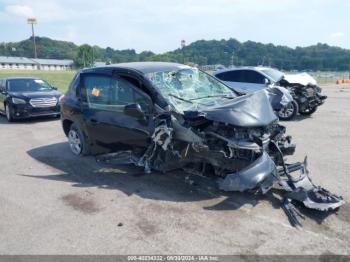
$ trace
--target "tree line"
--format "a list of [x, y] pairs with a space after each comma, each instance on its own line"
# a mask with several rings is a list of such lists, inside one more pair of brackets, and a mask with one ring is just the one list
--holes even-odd
[[[234, 65], [239, 66], [243, 65], [248, 66], [262, 65], [275, 67], [284, 70], [294, 70], [333, 71], [346, 71], [350, 70], [350, 50], [319, 43], [312, 46], [291, 48], [286, 46], [282, 46], [270, 44], [264, 44], [252, 41], [240, 42], [235, 39], [221, 40], [200, 40], [182, 48], [160, 54], [156, 54], [150, 51], [145, 51], [138, 53], [133, 49], [117, 50], [110, 47], [102, 48], [95, 46], [86, 45], [78, 46], [71, 42], [53, 40], [46, 37], [36, 37], [39, 58], [64, 59], [73, 59], [79, 67], [90, 66], [97, 61], [109, 63], [115, 63], [137, 61], [164, 61], [184, 63], [191, 63], [200, 65], [217, 64], [221, 64], [225, 66]], [[17, 56], [32, 57], [32, 45], [31, 38], [20, 42], [0, 43], [0, 56]]]

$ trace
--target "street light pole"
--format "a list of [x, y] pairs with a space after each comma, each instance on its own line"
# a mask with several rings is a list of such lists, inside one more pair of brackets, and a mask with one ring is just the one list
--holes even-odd
[[36, 60], [37, 56], [37, 50], [35, 38], [34, 28], [34, 24], [37, 24], [37, 19], [33, 17], [31, 17], [27, 19], [28, 24], [31, 24], [32, 34], [32, 39], [33, 51], [34, 57]]

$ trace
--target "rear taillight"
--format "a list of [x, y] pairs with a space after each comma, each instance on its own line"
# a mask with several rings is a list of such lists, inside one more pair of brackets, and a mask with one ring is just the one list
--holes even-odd
[[59, 103], [62, 104], [63, 104], [65, 95], [61, 95], [59, 98]]

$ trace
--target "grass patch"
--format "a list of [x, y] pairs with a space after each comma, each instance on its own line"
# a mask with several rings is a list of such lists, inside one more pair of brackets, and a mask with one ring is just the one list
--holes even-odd
[[47, 81], [49, 83], [63, 93], [67, 91], [69, 85], [76, 72], [74, 71], [52, 71], [30, 70], [0, 70], [0, 79], [8, 77], [18, 77], [22, 76], [31, 77], [37, 77]]

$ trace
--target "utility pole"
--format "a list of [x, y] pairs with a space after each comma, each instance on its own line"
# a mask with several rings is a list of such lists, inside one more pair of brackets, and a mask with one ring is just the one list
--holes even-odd
[[33, 51], [34, 57], [36, 60], [37, 56], [37, 51], [35, 37], [34, 28], [34, 24], [37, 24], [37, 19], [33, 17], [29, 17], [27, 20], [27, 23], [30, 24], [31, 24], [32, 34], [32, 39]]
[[181, 40], [181, 46], [182, 58], [183, 62], [182, 60], [183, 65], [185, 62], [184, 52], [184, 48], [186, 45], [186, 44], [185, 40]]

